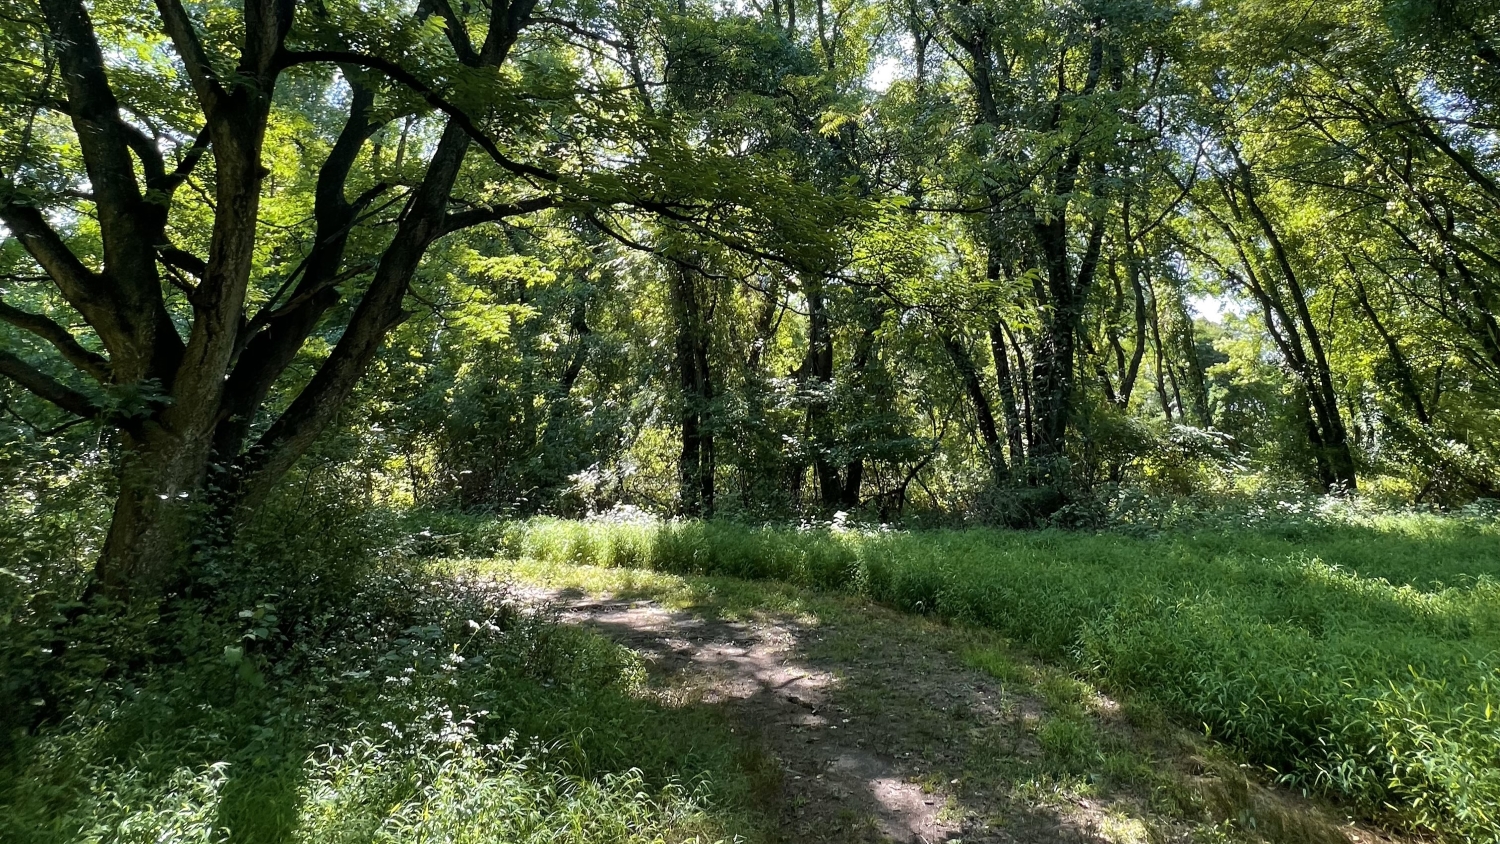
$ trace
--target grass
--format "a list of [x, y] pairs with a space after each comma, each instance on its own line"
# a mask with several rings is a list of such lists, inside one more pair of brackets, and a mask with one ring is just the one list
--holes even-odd
[[[458, 565], [571, 594], [648, 602], [698, 618], [795, 627], [791, 658], [798, 665], [836, 677], [826, 704], [854, 725], [880, 724], [880, 750], [910, 767], [925, 792], [947, 792], [942, 816], [978, 827], [1009, 828], [1022, 840], [1054, 838], [1056, 818], [1068, 818], [1069, 828], [1122, 844], [1168, 840], [1265, 841], [1301, 844], [1340, 841], [1337, 817], [1312, 804], [1273, 805], [1264, 798], [1269, 792], [1250, 783], [1234, 757], [1169, 723], [1157, 705], [1140, 697], [1116, 701], [1066, 667], [1042, 663], [1020, 653], [1002, 635], [979, 626], [947, 624], [933, 617], [885, 612], [856, 595], [807, 589], [776, 580], [759, 581], [525, 559], [470, 559]], [[961, 667], [985, 673], [999, 682], [979, 709], [968, 695], [979, 691]], [[1094, 803], [1103, 815], [1077, 812], [1082, 801]], [[794, 794], [787, 805], [794, 812], [803, 806]]]
[[[467, 565], [417, 564], [412, 555], [502, 554], [521, 579], [652, 598], [733, 618], [772, 613], [824, 626], [812, 646], [829, 659], [852, 657], [874, 635], [855, 596], [965, 624], [927, 629], [917, 647], [939, 648], [1042, 701], [1041, 712], [1013, 713], [940, 780], [1006, 788], [1015, 801], [1065, 801], [1125, 782], [1153, 790], [1163, 811], [1184, 815], [1217, 800], [1226, 819], [1255, 800], [1240, 793], [1189, 795], [1106, 727], [1100, 688], [1119, 693], [1130, 723], [1192, 724], [1292, 786], [1333, 796], [1375, 817], [1474, 841], [1500, 838], [1500, 676], [1494, 671], [1500, 642], [1500, 531], [1493, 522], [1425, 516], [1274, 520], [1256, 527], [1187, 530], [1154, 536], [968, 531], [889, 533], [751, 528], [726, 524], [591, 524], [546, 520], [515, 523], [449, 521], [408, 540], [381, 566], [322, 551], [214, 608], [191, 608], [138, 628], [112, 618], [49, 669], [46, 589], [6, 610], [0, 665], [7, 718], [28, 706], [38, 672], [55, 671], [66, 706], [39, 731], [6, 730], [0, 745], [0, 840], [22, 844], [154, 841], [272, 842], [469, 840], [482, 828], [514, 841], [699, 841], [761, 836], [774, 771], [709, 708], [667, 699], [647, 685], [639, 658], [595, 636], [520, 615]], [[911, 740], [945, 745], [972, 725], [954, 713], [917, 719]], [[884, 690], [870, 690], [862, 718], [891, 706]], [[1120, 838], [1138, 837], [1139, 814], [1119, 818]], [[1215, 841], [1219, 831], [1202, 826], [1193, 835]]]
[[[1500, 662], [1500, 529], [1491, 521], [1412, 515], [1316, 519], [1141, 537], [1108, 534], [1018, 533], [985, 530], [885, 533], [750, 528], [723, 524], [591, 524], [550, 520], [492, 526], [462, 539], [534, 560], [780, 580], [800, 586], [847, 590], [905, 610], [929, 613], [999, 631], [1040, 657], [1072, 665], [1111, 688], [1153, 701], [1172, 717], [1201, 728], [1296, 788], [1334, 796], [1370, 816], [1477, 840], [1500, 838]], [[1087, 743], [1058, 726], [1049, 740], [1085, 751]]]
[[664, 706], [648, 689], [638, 656], [593, 634], [520, 614], [493, 585], [404, 560], [366, 578], [327, 614], [297, 613], [301, 630], [287, 630], [287, 612], [265, 604], [234, 614], [248, 629], [223, 639], [217, 629], [174, 620], [172, 636], [190, 640], [185, 652], [77, 695], [70, 714], [35, 733], [14, 733], [0, 758], [0, 840], [12, 844], [93, 844], [97, 842], [574, 842], [681, 842], [755, 839], [761, 831], [755, 751], [706, 708]]

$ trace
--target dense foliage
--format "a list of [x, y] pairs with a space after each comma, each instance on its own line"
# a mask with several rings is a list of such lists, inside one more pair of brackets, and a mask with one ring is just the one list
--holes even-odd
[[1301, 487], [1454, 507], [1496, 491], [1500, 175], [1495, 106], [1500, 18], [1484, 4], [1173, 2], [1155, 0], [959, 4], [805, 0], [743, 10], [648, 2], [385, 6], [258, 4], [238, 11], [184, 4], [28, 2], [8, 6], [0, 155], [0, 366], [8, 441], [86, 443], [115, 468], [117, 502], [97, 573], [104, 592], [156, 596], [181, 584], [193, 535], [231, 535], [313, 445], [342, 429], [386, 453], [372, 471], [397, 501], [498, 512], [581, 513], [623, 503], [686, 515], [966, 517], [1019, 526], [1087, 521], [1075, 511], [1140, 490], [1211, 493]]
[[[299, 807], [264, 837], [356, 835], [390, 804], [414, 841], [467, 814], [524, 817], [511, 836], [686, 837], [723, 828], [703, 807], [746, 803], [717, 733], [713, 760], [666, 741], [641, 760], [578, 735], [650, 733], [635, 670], [598, 642], [568, 639], [479, 585], [427, 567], [427, 555], [481, 550], [794, 580], [990, 626], [1123, 689], [1142, 690], [1296, 784], [1421, 828], [1493, 838], [1498, 820], [1493, 499], [1500, 493], [1500, 13], [1484, 0], [481, 0], [243, 0], [0, 0], [0, 767], [0, 838], [216, 836], [267, 788]], [[1284, 510], [1304, 506], [1406, 511], [1398, 521], [1300, 522]], [[204, 819], [160, 796], [220, 793], [223, 818]], [[606, 514], [613, 528], [545, 520]]]

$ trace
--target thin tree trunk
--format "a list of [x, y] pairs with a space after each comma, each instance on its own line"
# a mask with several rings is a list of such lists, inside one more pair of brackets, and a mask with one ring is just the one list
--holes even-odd
[[1238, 170], [1246, 207], [1264, 235], [1285, 281], [1293, 306], [1294, 313], [1311, 352], [1307, 385], [1321, 436], [1321, 464], [1326, 464], [1331, 482], [1324, 485], [1330, 490], [1355, 491], [1357, 482], [1354, 462], [1320, 333], [1311, 315], [1303, 288], [1279, 233], [1258, 201], [1252, 174], [1235, 149], [1231, 148]]
[[1161, 312], [1160, 303], [1153, 290], [1150, 325], [1151, 339], [1154, 352], [1154, 378], [1156, 390], [1166, 422], [1174, 422], [1172, 408], [1166, 386], [1166, 361], [1160, 326]]
[[[850, 364], [850, 375], [855, 379], [862, 379], [867, 372], [870, 364], [877, 354], [875, 338], [884, 318], [885, 312], [884, 308], [876, 308], [868, 315], [868, 319], [856, 343], [853, 357]], [[839, 504], [846, 510], [852, 510], [860, 505], [861, 489], [865, 472], [865, 457], [857, 455], [845, 464], [842, 491]]]
[[990, 468], [992, 481], [999, 486], [1009, 474], [1001, 442], [989, 399], [984, 390], [971, 355], [966, 345], [953, 333], [944, 333], [942, 337], [943, 345], [958, 372], [974, 409], [979, 432]]
[[673, 271], [671, 288], [672, 308], [676, 325], [675, 364], [679, 375], [681, 444], [679, 463], [679, 508], [684, 516], [711, 517], [714, 509], [714, 477], [716, 469], [711, 414], [714, 391], [708, 353], [709, 329], [706, 310], [696, 274], [686, 267], [678, 267]]
[[1413, 372], [1395, 337], [1387, 330], [1371, 303], [1364, 285], [1355, 272], [1351, 263], [1348, 267], [1355, 281], [1356, 300], [1385, 344], [1397, 378], [1398, 385], [1403, 397], [1421, 424], [1427, 426], [1432, 423]]
[[844, 497], [842, 481], [831, 454], [835, 438], [831, 429], [829, 392], [832, 388], [834, 356], [832, 329], [821, 276], [809, 276], [805, 282], [805, 293], [808, 305], [808, 352], [803, 367], [803, 382], [809, 394], [807, 410], [809, 438], [821, 501], [824, 507], [830, 509], [839, 507]]
[[1013, 332], [1007, 324], [1001, 323], [1016, 356], [1016, 379], [1021, 389], [1021, 417], [1024, 424], [1025, 450], [1029, 462], [1031, 449], [1034, 448], [1036, 440], [1034, 423], [1035, 415], [1031, 393], [1031, 378], [1027, 377], [1030, 367], [1024, 350]]
[[1178, 340], [1178, 356], [1182, 362], [1183, 372], [1187, 382], [1188, 406], [1183, 410], [1191, 412], [1194, 424], [1205, 429], [1212, 427], [1213, 421], [1208, 394], [1207, 381], [1202, 362], [1199, 358], [1194, 323], [1178, 291], [1174, 293], [1173, 304], [1181, 323], [1181, 329], [1174, 333]]
[[557, 387], [550, 399], [547, 422], [539, 441], [539, 451], [544, 455], [557, 449], [557, 439], [572, 405], [570, 399], [574, 388], [583, 371], [591, 345], [589, 339], [592, 331], [587, 323], [586, 300], [581, 296], [575, 306], [570, 322], [576, 340], [574, 350], [557, 383]]
[[1026, 459], [1024, 447], [1024, 434], [1007, 347], [1006, 330], [1002, 320], [990, 325], [989, 334], [992, 354], [995, 363], [997, 384], [1001, 398], [1001, 407], [1005, 422], [1007, 443], [1011, 465], [1020, 465]]
[[1135, 241], [1131, 229], [1130, 204], [1127, 198], [1121, 211], [1124, 221], [1124, 237], [1126, 252], [1126, 272], [1133, 297], [1134, 343], [1131, 355], [1122, 375], [1118, 396], [1121, 408], [1128, 408], [1144, 355], [1146, 344], [1146, 324], [1147, 320], [1146, 287], [1149, 281], [1143, 266], [1144, 260], [1137, 254]]
[[[1242, 222], [1247, 211], [1271, 250], [1274, 264], [1286, 287], [1286, 293], [1266, 283], [1259, 260], [1253, 257], [1245, 237], [1210, 209], [1205, 209], [1234, 247], [1246, 275], [1242, 280], [1233, 272], [1227, 273], [1251, 291], [1261, 306], [1268, 331], [1300, 385], [1299, 393], [1310, 409], [1307, 426], [1320, 482], [1325, 491], [1353, 492], [1356, 484], [1354, 463], [1319, 332], [1309, 313], [1305, 296], [1288, 253], [1272, 221], [1256, 200], [1251, 172], [1231, 146], [1236, 168], [1234, 178], [1220, 174], [1217, 179], [1218, 187], [1237, 223]], [[1289, 295], [1294, 303], [1289, 309], [1284, 296]]]

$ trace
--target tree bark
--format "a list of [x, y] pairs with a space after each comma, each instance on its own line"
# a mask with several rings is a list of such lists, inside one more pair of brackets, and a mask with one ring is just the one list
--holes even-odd
[[1291, 299], [1296, 322], [1300, 324], [1312, 357], [1302, 352], [1303, 375], [1320, 435], [1316, 444], [1325, 490], [1354, 492], [1357, 484], [1354, 462], [1320, 331], [1310, 313], [1305, 292], [1278, 231], [1258, 201], [1253, 176], [1235, 149], [1234, 154], [1246, 207], [1264, 235], [1286, 284], [1286, 291]]
[[[866, 314], [866, 320], [856, 343], [849, 369], [849, 375], [854, 381], [856, 389], [860, 388], [872, 362], [878, 353], [876, 342], [876, 334], [882, 325], [886, 311], [883, 307], [875, 307]], [[861, 505], [861, 493], [865, 469], [865, 460], [862, 447], [869, 443], [856, 443], [856, 455], [845, 464], [840, 504], [846, 510], [851, 510]]]
[[670, 288], [672, 310], [676, 324], [675, 363], [679, 380], [681, 444], [679, 460], [679, 508], [683, 515], [694, 517], [712, 517], [714, 510], [716, 468], [712, 411], [714, 387], [709, 355], [710, 331], [710, 313], [697, 274], [686, 266], [678, 266], [673, 270]]
[[[998, 321], [990, 325], [989, 336], [996, 372], [996, 378], [1001, 400], [1001, 408], [1005, 423], [1007, 443], [1011, 465], [1021, 465], [1026, 459], [1024, 444], [1024, 430], [1016, 394], [1014, 379], [1010, 365], [1006, 339], [1006, 329], [1003, 321]], [[1018, 362], [1018, 369], [1024, 369], [1024, 363]]]
[[826, 509], [839, 507], [844, 497], [843, 482], [831, 453], [837, 442], [830, 417], [834, 369], [834, 350], [831, 321], [824, 290], [824, 281], [820, 276], [809, 275], [803, 284], [808, 308], [808, 349], [802, 372], [803, 387], [808, 396], [807, 410], [808, 430], [815, 474], [818, 480], [820, 500]]
[[961, 339], [952, 333], [946, 332], [942, 336], [942, 343], [959, 374], [974, 410], [977, 426], [989, 466], [992, 482], [997, 485], [1003, 483], [1009, 473], [991, 404], [985, 392], [970, 352]]
[[1347, 264], [1355, 283], [1356, 300], [1385, 344], [1395, 373], [1401, 395], [1422, 425], [1427, 426], [1432, 423], [1413, 371], [1397, 340], [1386, 328], [1372, 304], [1363, 283], [1359, 278], [1352, 265]]
[[1144, 355], [1146, 344], [1146, 328], [1147, 316], [1146, 287], [1149, 282], [1144, 258], [1138, 254], [1131, 219], [1131, 205], [1127, 197], [1122, 206], [1123, 231], [1126, 256], [1126, 273], [1133, 300], [1134, 342], [1128, 363], [1123, 367], [1117, 399], [1122, 408], [1128, 408]]

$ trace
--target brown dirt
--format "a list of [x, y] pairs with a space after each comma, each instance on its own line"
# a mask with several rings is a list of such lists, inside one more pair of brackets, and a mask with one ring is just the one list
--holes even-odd
[[[1196, 756], [1152, 761], [1181, 768], [1184, 787], [1197, 795], [1198, 810], [1165, 812], [1150, 787], [1099, 788], [1086, 798], [1064, 786], [1017, 794], [1016, 780], [1043, 767], [1036, 731], [1048, 708], [1029, 688], [1017, 692], [939, 648], [913, 619], [873, 606], [848, 635], [826, 623], [772, 615], [749, 621], [722, 620], [700, 612], [668, 610], [655, 602], [584, 595], [580, 590], [529, 588], [523, 592], [557, 610], [565, 622], [583, 624], [644, 655], [655, 686], [667, 699], [722, 708], [734, 730], [748, 734], [779, 763], [781, 772], [776, 835], [780, 840], [806, 842], [1024, 842], [1037, 844], [1128, 841], [1185, 842], [1222, 839], [1203, 836], [1205, 820], [1188, 817], [1202, 808], [1267, 816], [1283, 841], [1366, 842], [1390, 840], [1375, 832], [1338, 821], [1328, 810], [1268, 790], [1222, 765], [1206, 765]], [[1134, 731], [1106, 700], [1100, 714], [1110, 731]], [[1222, 807], [1226, 794], [1245, 794], [1248, 799]]]

